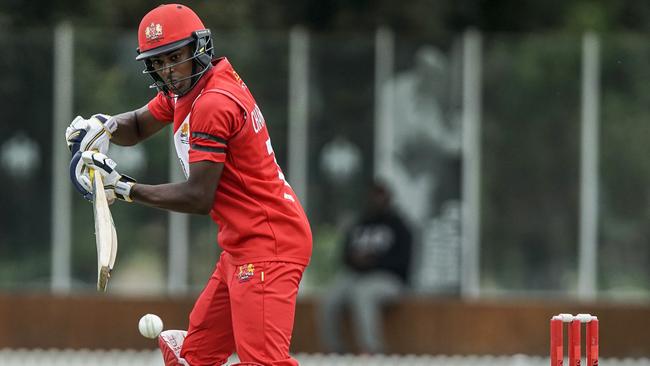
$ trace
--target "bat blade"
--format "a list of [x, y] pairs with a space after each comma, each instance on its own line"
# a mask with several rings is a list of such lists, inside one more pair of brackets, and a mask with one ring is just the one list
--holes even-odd
[[117, 236], [111, 213], [109, 208], [107, 199], [105, 194], [103, 182], [100, 174], [95, 174], [91, 170], [91, 179], [93, 182], [93, 203], [96, 245], [97, 249], [98, 271], [97, 290], [105, 292], [114, 265], [117, 252]]

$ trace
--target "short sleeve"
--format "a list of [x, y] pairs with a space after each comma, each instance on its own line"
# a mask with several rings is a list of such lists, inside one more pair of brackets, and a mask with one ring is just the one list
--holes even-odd
[[173, 121], [174, 113], [174, 107], [173, 100], [165, 95], [165, 94], [159, 91], [156, 96], [148, 102], [147, 106], [149, 110], [155, 119], [163, 122], [167, 122], [171, 123]]
[[223, 94], [216, 92], [209, 92], [199, 97], [194, 106], [192, 112], [190, 119], [190, 140], [189, 163], [201, 161], [225, 162], [228, 151], [228, 142], [241, 128], [244, 121], [244, 111], [234, 100]]

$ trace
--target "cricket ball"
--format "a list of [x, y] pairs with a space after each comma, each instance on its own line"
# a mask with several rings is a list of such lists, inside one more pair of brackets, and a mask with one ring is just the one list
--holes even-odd
[[143, 336], [147, 338], [154, 339], [162, 332], [163, 328], [163, 323], [160, 317], [154, 314], [146, 314], [140, 318], [138, 326], [139, 331]]

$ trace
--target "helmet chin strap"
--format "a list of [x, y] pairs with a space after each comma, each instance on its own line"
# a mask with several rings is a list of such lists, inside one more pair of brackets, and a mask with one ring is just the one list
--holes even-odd
[[[193, 62], [192, 74], [186, 77], [179, 79], [175, 80], [172, 82], [166, 82], [158, 76], [157, 77], [155, 82], [148, 87], [151, 89], [157, 89], [162, 91], [166, 96], [168, 91], [179, 97], [184, 95], [192, 89], [197, 83], [203, 74], [213, 66], [211, 64], [204, 68], [200, 71], [196, 72], [197, 65]], [[188, 88], [184, 91], [179, 91], [174, 89], [173, 84], [184, 81], [192, 78], [192, 82]], [[150, 74], [152, 72], [146, 72]]]

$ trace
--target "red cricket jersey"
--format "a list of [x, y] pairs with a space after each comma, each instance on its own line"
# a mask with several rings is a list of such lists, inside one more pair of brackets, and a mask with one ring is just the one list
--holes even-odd
[[214, 68], [208, 70], [189, 93], [179, 98], [169, 98], [160, 93], [148, 103], [149, 110], [156, 119], [162, 121], [173, 121], [176, 150], [185, 175], [189, 176], [189, 164], [206, 160], [225, 164], [216, 192], [210, 215], [219, 227], [218, 242], [237, 265], [261, 261], [283, 261], [308, 265], [312, 249], [312, 238], [309, 223], [302, 207], [276, 161], [264, 118], [251, 93], [225, 57], [214, 61]]

